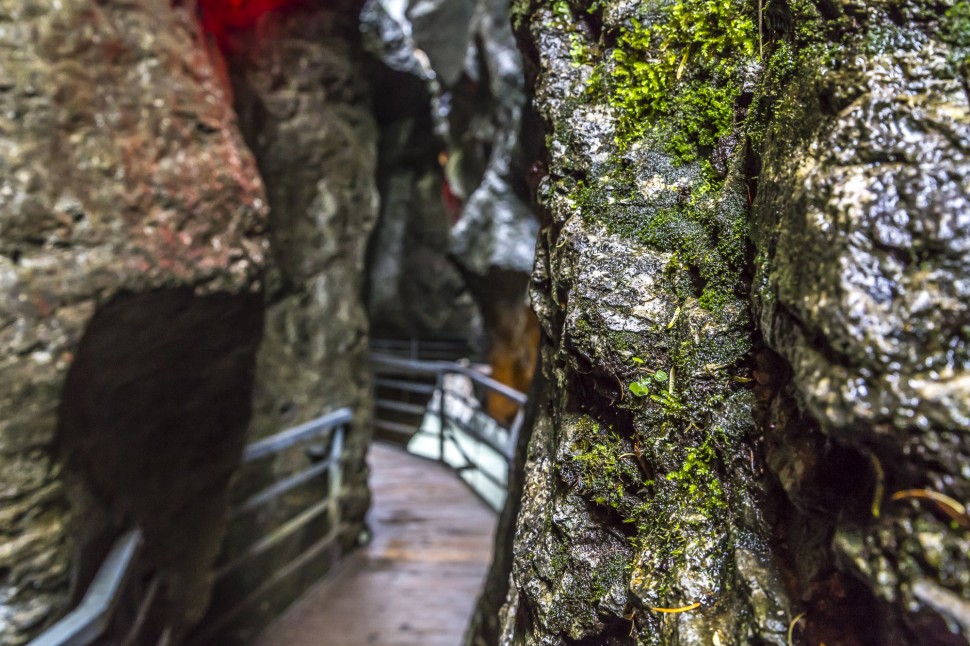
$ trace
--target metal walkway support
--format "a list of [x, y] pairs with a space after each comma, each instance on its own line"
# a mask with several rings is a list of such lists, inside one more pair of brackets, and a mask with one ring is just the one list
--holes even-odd
[[[247, 445], [243, 459], [244, 466], [274, 457], [286, 451], [303, 450], [311, 464], [294, 473], [270, 483], [245, 498], [230, 511], [230, 530], [283, 496], [323, 476], [327, 478], [326, 496], [312, 500], [283, 523], [224, 560], [215, 572], [216, 590], [247, 564], [269, 553], [305, 527], [324, 519], [325, 532], [306, 545], [282, 568], [248, 586], [240, 586], [238, 580], [231, 582], [231, 602], [225, 607], [215, 605], [200, 629], [187, 642], [207, 646], [237, 618], [252, 607], [261, 594], [289, 575], [304, 568], [318, 556], [333, 546], [339, 536], [340, 524], [339, 496], [341, 485], [341, 459], [346, 431], [353, 420], [351, 411], [345, 408]], [[86, 646], [107, 635], [131, 574], [134, 570], [143, 538], [139, 528], [123, 533], [109, 552], [79, 605], [31, 642], [27, 646]], [[133, 625], [125, 627], [124, 644], [138, 644], [141, 629], [154, 601], [158, 582], [156, 578], [136, 602], [137, 610]], [[164, 634], [159, 643], [168, 643], [168, 637]]]

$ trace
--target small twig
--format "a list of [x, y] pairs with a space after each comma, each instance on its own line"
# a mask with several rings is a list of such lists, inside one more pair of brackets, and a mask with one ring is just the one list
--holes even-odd
[[798, 623], [805, 615], [807, 613], [803, 612], [793, 618], [789, 626], [787, 636], [787, 642], [788, 646], [793, 646], [793, 632], [795, 627]]
[[679, 317], [681, 313], [681, 308], [682, 307], [678, 306], [675, 311], [674, 315], [670, 321], [667, 325], [667, 329], [671, 329], [675, 324]]
[[873, 453], [869, 453], [869, 458], [874, 470], [876, 479], [875, 482], [873, 499], [871, 509], [873, 517], [879, 518], [881, 509], [881, 503], [885, 493], [885, 478], [884, 471], [877, 457]]
[[640, 448], [638, 439], [634, 438], [633, 442], [633, 446], [637, 460], [642, 469], [644, 475], [646, 475], [648, 472], [645, 461], [644, 461], [641, 448]]
[[680, 80], [686, 65], [690, 52], [690, 47], [685, 52], [676, 73], [676, 80]]
[[695, 602], [686, 606], [675, 608], [649, 607], [650, 610], [657, 612], [669, 614], [681, 613], [693, 610], [701, 606], [701, 602]]
[[758, 19], [759, 41], [759, 59], [763, 59], [763, 11], [764, 9], [763, 0], [759, 0], [758, 5]]
[[970, 528], [970, 517], [968, 517], [965, 507], [954, 499], [944, 494], [930, 490], [924, 489], [911, 489], [895, 492], [891, 498], [894, 502], [909, 498], [924, 499], [933, 501], [941, 511], [965, 528]]

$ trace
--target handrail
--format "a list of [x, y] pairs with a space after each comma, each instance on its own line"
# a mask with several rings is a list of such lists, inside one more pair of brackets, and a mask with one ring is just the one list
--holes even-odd
[[340, 535], [340, 502], [343, 450], [348, 428], [353, 421], [353, 412], [348, 408], [342, 408], [305, 423], [251, 443], [245, 449], [243, 462], [249, 463], [280, 453], [289, 448], [315, 440], [327, 431], [331, 431], [328, 455], [302, 469], [279, 479], [234, 506], [230, 511], [230, 520], [237, 523], [242, 516], [327, 473], [327, 496], [311, 502], [280, 525], [255, 538], [215, 570], [215, 580], [220, 581], [245, 563], [273, 549], [319, 518], [327, 516], [326, 535], [313, 538], [311, 545], [301, 547], [302, 551], [279, 569], [271, 573], [253, 589], [247, 589], [241, 600], [204, 623], [188, 640], [187, 644], [210, 644], [215, 636], [255, 602], [267, 590], [337, 543]]
[[495, 380], [468, 366], [454, 362], [442, 361], [428, 361], [407, 359], [379, 353], [371, 353], [371, 362], [384, 367], [401, 369], [415, 374], [432, 375], [438, 375], [442, 373], [460, 374], [469, 378], [487, 389], [502, 395], [523, 406], [527, 400], [527, 395]]
[[[497, 381], [468, 365], [450, 361], [422, 360], [371, 352], [371, 363], [376, 374], [375, 389], [400, 393], [406, 401], [395, 401], [391, 395], [375, 396], [375, 426], [395, 438], [406, 439], [410, 452], [438, 461], [456, 470], [470, 487], [498, 511], [503, 504], [508, 472], [514, 462], [515, 451], [523, 422], [527, 395]], [[510, 424], [504, 426], [485, 411], [478, 397], [470, 393], [458, 392], [449, 386], [448, 375], [460, 375], [483, 389], [500, 395], [514, 402], [518, 409]], [[489, 450], [485, 453], [465, 450], [469, 441]], [[484, 491], [474, 478], [483, 478], [492, 484]], [[504, 478], [496, 474], [497, 464], [503, 464], [506, 471]], [[435, 386], [420, 380], [434, 377]]]
[[277, 453], [331, 428], [348, 424], [352, 421], [352, 411], [347, 408], [342, 408], [313, 420], [252, 443], [246, 447], [243, 462], [248, 463], [266, 456]]
[[[315, 438], [327, 430], [333, 430], [329, 456], [324, 460], [272, 484], [244, 501], [233, 510], [233, 518], [257, 508], [325, 472], [330, 470], [330, 490], [327, 500], [305, 512], [286, 525], [288, 529], [301, 525], [319, 514], [321, 510], [331, 512], [331, 532], [320, 543], [331, 542], [335, 539], [339, 514], [337, 499], [341, 477], [340, 464], [343, 449], [345, 429], [353, 420], [351, 409], [343, 408], [306, 423], [249, 444], [244, 451], [243, 462], [249, 463]], [[124, 533], [114, 544], [99, 569], [80, 603], [70, 612], [30, 642], [26, 646], [87, 646], [104, 635], [109, 626], [126, 580], [143, 541], [141, 529], [133, 529]], [[237, 559], [217, 571], [217, 578], [278, 540], [279, 532], [274, 532], [260, 539]]]
[[99, 569], [80, 604], [73, 610], [28, 644], [28, 646], [86, 646], [106, 632], [122, 588], [142, 543], [142, 533], [140, 529], [133, 529], [126, 532], [116, 541]]

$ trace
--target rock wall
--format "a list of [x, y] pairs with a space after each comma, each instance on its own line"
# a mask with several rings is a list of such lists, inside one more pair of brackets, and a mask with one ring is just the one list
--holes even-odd
[[[379, 223], [370, 244], [368, 259], [367, 305], [375, 336], [398, 338], [453, 339], [478, 344], [482, 333], [481, 316], [461, 273], [449, 255], [450, 233], [461, 204], [446, 182], [440, 162], [447, 148], [435, 121], [434, 94], [441, 87], [426, 58], [421, 55], [410, 33], [411, 23], [398, 7], [372, 0], [365, 5], [362, 18], [366, 47], [373, 57], [367, 72], [374, 90], [374, 112], [380, 127], [379, 165], [377, 173], [381, 207]], [[442, 41], [450, 39], [466, 44], [462, 29], [442, 31]]]
[[218, 548], [227, 481], [239, 458], [248, 421], [254, 359], [262, 315], [260, 288], [265, 200], [256, 168], [237, 131], [235, 119], [207, 55], [193, 16], [155, 0], [119, 3], [70, 0], [56, 4], [17, 0], [0, 4], [0, 269], [0, 601], [0, 645], [22, 644], [57, 617], [84, 586], [116, 535], [135, 524], [143, 526], [146, 541], [143, 576], [160, 580], [160, 622], [177, 635], [207, 602], [207, 572]]
[[769, 378], [761, 390], [767, 463], [797, 511], [782, 527], [794, 558], [806, 640], [936, 644], [970, 642], [970, 522], [964, 506], [970, 498], [970, 334], [970, 95], [970, 10], [965, 3], [930, 7], [910, 2], [869, 2], [862, 5], [837, 4], [829, 15], [798, 9], [794, 20], [825, 35], [796, 34], [803, 43], [791, 69], [775, 73], [780, 110], [765, 134], [758, 193], [752, 209], [752, 230], [757, 244], [753, 296], [760, 329], [770, 350], [759, 356], [759, 367]]
[[[475, 3], [469, 27], [467, 48], [462, 79], [451, 86], [449, 123], [447, 131], [448, 156], [444, 169], [449, 184], [463, 203], [450, 240], [450, 253], [460, 268], [480, 310], [488, 339], [488, 357], [495, 379], [526, 392], [535, 371], [538, 323], [527, 305], [528, 275], [532, 265], [538, 224], [531, 210], [526, 168], [541, 146], [525, 93], [523, 67], [507, 18], [508, 0], [482, 0]], [[415, 16], [415, 41], [433, 53], [435, 23], [422, 13], [419, 21]], [[515, 414], [514, 406], [500, 397], [492, 396], [487, 403], [489, 412], [501, 420]], [[421, 2], [412, 7], [412, 15], [435, 2]]]
[[523, 114], [525, 106], [521, 61], [507, 19], [508, 2], [427, 1], [411, 3], [402, 11], [391, 3], [368, 2], [363, 18], [372, 51], [382, 62], [373, 73], [375, 87], [397, 90], [376, 92], [376, 110], [382, 125], [381, 169], [382, 217], [371, 250], [370, 306], [373, 323], [400, 335], [477, 338], [483, 327], [496, 376], [520, 389], [527, 389], [535, 362], [535, 320], [524, 303], [537, 225], [529, 207], [524, 165], [538, 141]]
[[509, 591], [495, 635], [484, 621], [479, 643], [532, 644], [964, 643], [967, 639], [967, 564], [966, 343], [968, 73], [969, 17], [963, 4], [893, 1], [755, 4], [738, 0], [721, 5], [681, 0], [670, 2], [517, 2], [511, 10], [547, 134], [544, 176], [536, 193], [544, 214], [532, 284], [532, 301], [542, 325], [541, 367], [545, 376], [521, 484], [523, 493], [513, 541]]
[[[242, 131], [252, 150], [264, 180], [269, 207], [270, 261], [267, 273], [265, 328], [257, 360], [251, 441], [310, 420], [343, 406], [354, 409], [354, 422], [345, 443], [341, 500], [341, 524], [337, 541], [310, 562], [276, 581], [289, 563], [328, 534], [329, 528], [313, 521], [297, 531], [279, 534], [273, 548], [221, 582], [204, 628], [209, 643], [249, 643], [255, 634], [362, 538], [369, 497], [365, 456], [370, 439], [372, 406], [368, 362], [368, 323], [363, 301], [366, 246], [377, 217], [376, 164], [377, 134], [363, 62], [358, 26], [359, 2], [346, 2], [325, 7], [287, 8], [264, 15], [253, 29], [229, 33], [224, 47]], [[277, 530], [326, 494], [327, 477], [322, 475], [235, 525], [222, 557], [224, 562], [233, 559], [256, 540]], [[310, 465], [306, 450], [284, 453], [271, 465], [254, 465], [239, 475], [239, 494], [253, 494], [270, 475], [280, 479]]]

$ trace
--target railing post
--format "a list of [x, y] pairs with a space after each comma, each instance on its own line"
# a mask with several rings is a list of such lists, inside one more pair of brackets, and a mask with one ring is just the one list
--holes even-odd
[[446, 409], [445, 371], [438, 372], [437, 381], [440, 395], [439, 398], [439, 461], [445, 464], [445, 428], [447, 416]]
[[331, 449], [329, 475], [329, 511], [331, 526], [331, 531], [335, 535], [339, 534], [340, 514], [340, 491], [342, 484], [342, 457], [346, 428], [346, 424], [334, 428], [334, 437]]

